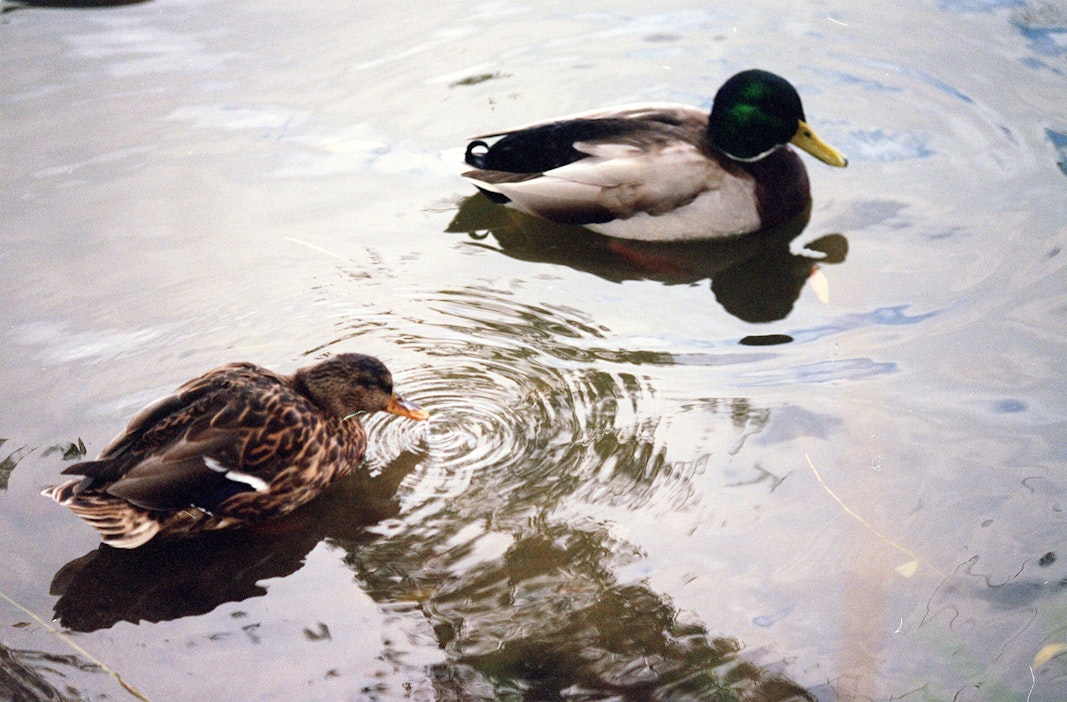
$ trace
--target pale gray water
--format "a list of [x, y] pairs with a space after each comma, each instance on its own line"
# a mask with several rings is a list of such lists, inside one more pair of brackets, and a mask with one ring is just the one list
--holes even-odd
[[[0, 14], [0, 293], [0, 439], [0, 594], [72, 633], [70, 639], [152, 699], [709, 699], [855, 699], [1060, 700], [1067, 696], [1067, 655], [1033, 666], [1045, 646], [1067, 643], [1065, 348], [1067, 203], [1067, 7], [1061, 2], [718, 3], [436, 3], [429, 5], [160, 0], [107, 9], [19, 9]], [[726, 76], [754, 65], [784, 74], [799, 88], [810, 123], [851, 160], [843, 172], [806, 159], [815, 197], [809, 224], [761, 251], [750, 242], [652, 259], [593, 246], [564, 246], [473, 202], [439, 155], [474, 134], [578, 110], [642, 99], [708, 103]], [[139, 557], [100, 552], [89, 528], [36, 493], [67, 465], [50, 447], [81, 441], [94, 456], [139, 406], [224, 361], [251, 360], [285, 372], [329, 353], [358, 350], [378, 355], [392, 367], [399, 389], [436, 413], [429, 425], [373, 420], [371, 475], [344, 482], [275, 532], [234, 534]], [[13, 604], [0, 600], [0, 690], [17, 699], [132, 699], [115, 681]]]

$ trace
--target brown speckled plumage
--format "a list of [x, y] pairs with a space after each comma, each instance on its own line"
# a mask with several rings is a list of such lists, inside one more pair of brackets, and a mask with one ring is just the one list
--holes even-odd
[[47, 489], [42, 493], [71, 509], [99, 532], [103, 541], [116, 547], [135, 548], [154, 538], [183, 537], [209, 530], [226, 529], [286, 514], [315, 497], [327, 485], [356, 468], [362, 462], [367, 446], [366, 434], [356, 415], [385, 410], [414, 419], [426, 419], [426, 413], [393, 394], [391, 375], [377, 359], [357, 354], [342, 354], [287, 377], [249, 363], [231, 363], [181, 385], [176, 391], [141, 410], [95, 460], [78, 463], [63, 472], [84, 476]]

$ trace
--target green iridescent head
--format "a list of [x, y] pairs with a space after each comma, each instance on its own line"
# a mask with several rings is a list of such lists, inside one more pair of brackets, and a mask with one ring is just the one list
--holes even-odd
[[709, 137], [714, 146], [735, 159], [745, 161], [756, 160], [782, 145], [792, 143], [831, 165], [844, 166], [847, 162], [837, 150], [820, 140], [806, 123], [801, 100], [795, 88], [786, 79], [766, 71], [753, 69], [738, 73], [725, 82], [715, 97], [709, 121]]

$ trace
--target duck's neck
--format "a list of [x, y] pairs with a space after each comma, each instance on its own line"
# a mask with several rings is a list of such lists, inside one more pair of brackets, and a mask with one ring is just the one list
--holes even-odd
[[765, 157], [751, 162], [734, 161], [735, 163], [753, 176], [756, 182], [755, 192], [760, 220], [765, 229], [792, 219], [802, 212], [811, 200], [809, 182], [805, 167], [799, 156], [789, 146], [785, 145], [773, 151]]

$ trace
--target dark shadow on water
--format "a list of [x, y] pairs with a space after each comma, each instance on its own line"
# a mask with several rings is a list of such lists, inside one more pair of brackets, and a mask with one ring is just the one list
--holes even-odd
[[363, 471], [340, 480], [318, 499], [289, 516], [254, 529], [225, 532], [190, 540], [146, 546], [132, 551], [103, 546], [66, 564], [54, 575], [49, 593], [60, 596], [53, 609], [61, 625], [74, 631], [88, 632], [109, 627], [119, 622], [158, 622], [207, 613], [220, 605], [265, 595], [266, 589], [257, 583], [266, 579], [286, 576], [300, 569], [307, 554], [323, 539], [341, 538], [356, 543], [375, 537], [366, 533], [365, 527], [395, 515], [400, 508], [394, 496], [401, 481], [417, 466], [424, 456], [405, 452], [373, 478]]
[[758, 323], [783, 319], [790, 313], [804, 285], [817, 264], [836, 264], [846, 260], [848, 241], [842, 234], [827, 234], [805, 245], [801, 254], [792, 252], [789, 245], [807, 226], [810, 210], [790, 222], [766, 231], [729, 240], [676, 243], [630, 241], [598, 235], [583, 228], [550, 223], [495, 204], [479, 192], [462, 201], [446, 232], [468, 234], [476, 245], [502, 253], [517, 260], [564, 265], [611, 281], [650, 280], [670, 284], [693, 284], [710, 278], [713, 295], [726, 311], [744, 321]]

